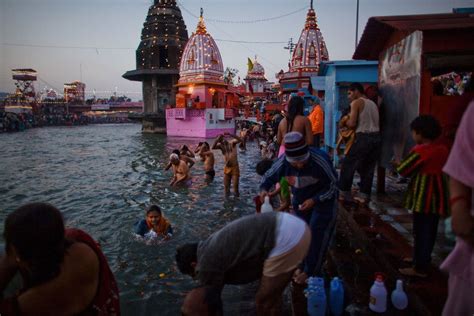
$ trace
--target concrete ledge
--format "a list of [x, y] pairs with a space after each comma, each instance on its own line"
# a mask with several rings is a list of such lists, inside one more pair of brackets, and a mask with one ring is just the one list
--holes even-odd
[[[446, 279], [439, 271], [435, 271], [425, 280], [405, 278], [398, 273], [398, 262], [393, 259], [411, 255], [411, 248], [407, 241], [399, 235], [397, 231], [366, 207], [339, 203], [338, 219], [334, 241], [328, 253], [329, 259], [337, 273], [344, 281], [346, 288], [348, 304], [355, 304], [363, 314], [371, 314], [368, 305], [370, 288], [373, 283], [375, 271], [385, 273], [386, 279], [385, 284], [389, 294], [388, 301], [390, 303], [390, 293], [394, 288], [396, 279], [403, 279], [409, 300], [408, 315], [438, 315], [445, 299]], [[400, 315], [401, 312], [396, 310], [388, 303], [389, 308], [386, 315]], [[364, 216], [368, 218], [367, 225], [362, 224]], [[418, 294], [423, 292], [423, 298]]]

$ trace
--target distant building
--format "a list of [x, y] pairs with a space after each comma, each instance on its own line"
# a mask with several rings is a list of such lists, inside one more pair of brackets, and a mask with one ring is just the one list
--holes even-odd
[[85, 83], [83, 83], [79, 81], [74, 81], [71, 83], [65, 83], [64, 86], [64, 96], [65, 102], [69, 103], [82, 104], [85, 102], [85, 87], [86, 87]]
[[265, 91], [267, 80], [265, 76], [265, 71], [263, 67], [257, 60], [257, 58], [252, 62], [249, 58], [248, 63], [248, 72], [244, 80], [245, 80], [246, 92], [251, 94], [254, 96], [258, 96], [265, 97]]

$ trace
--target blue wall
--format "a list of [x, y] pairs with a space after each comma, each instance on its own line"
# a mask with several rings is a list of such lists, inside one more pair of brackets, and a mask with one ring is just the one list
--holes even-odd
[[334, 149], [336, 146], [338, 129], [337, 125], [343, 109], [349, 106], [349, 102], [347, 98], [347, 89], [350, 84], [354, 82], [359, 82], [363, 84], [377, 84], [378, 78], [378, 62], [370, 61], [336, 61], [325, 63], [319, 75], [326, 75], [326, 81], [324, 111], [325, 145]]

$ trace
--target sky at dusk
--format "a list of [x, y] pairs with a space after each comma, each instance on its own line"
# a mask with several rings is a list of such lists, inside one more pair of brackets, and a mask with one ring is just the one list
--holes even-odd
[[[141, 99], [141, 83], [123, 79], [122, 74], [135, 68], [135, 51], [140, 41], [141, 29], [153, 0], [0, 0], [0, 92], [12, 92], [14, 88], [10, 70], [14, 68], [33, 68], [38, 71], [38, 89], [53, 87], [62, 92], [63, 83], [79, 80], [85, 81], [88, 94], [95, 90], [98, 97], [105, 97], [116, 91], [121, 95], [125, 94], [135, 100]], [[281, 69], [287, 70], [289, 52], [283, 48], [291, 36], [296, 43], [304, 24], [310, 0], [207, 0], [180, 0], [179, 3], [189, 35], [195, 30], [200, 7], [204, 8], [204, 16], [208, 30], [217, 41], [225, 66], [238, 69], [240, 78], [245, 78], [247, 70], [247, 57], [256, 57], [265, 69], [267, 79], [275, 82], [275, 74]], [[330, 60], [351, 59], [355, 44], [356, 0], [315, 0], [314, 4], [319, 26], [327, 45]], [[454, 7], [474, 7], [474, 0], [360, 0], [359, 33], [360, 38], [369, 16], [378, 16], [452, 12]], [[299, 12], [279, 19], [257, 23], [222, 23], [210, 20], [245, 21], [276, 17], [295, 11]], [[280, 43], [235, 43], [229, 41], [274, 42]]]

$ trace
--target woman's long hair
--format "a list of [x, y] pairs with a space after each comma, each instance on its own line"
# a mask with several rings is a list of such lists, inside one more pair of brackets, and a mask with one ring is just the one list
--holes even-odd
[[290, 100], [288, 106], [288, 115], [286, 119], [287, 119], [287, 128], [286, 133], [290, 132], [293, 128], [294, 120], [297, 115], [303, 115], [304, 109], [304, 99], [299, 96], [292, 96]]
[[65, 230], [62, 215], [54, 206], [44, 203], [31, 203], [20, 207], [10, 214], [5, 221], [4, 236], [6, 243], [6, 251], [10, 253], [13, 246], [19, 259], [27, 264], [27, 271], [21, 271], [24, 278], [26, 288], [41, 284], [54, 278], [59, 274], [61, 265], [67, 248], [71, 243], [65, 239]]

